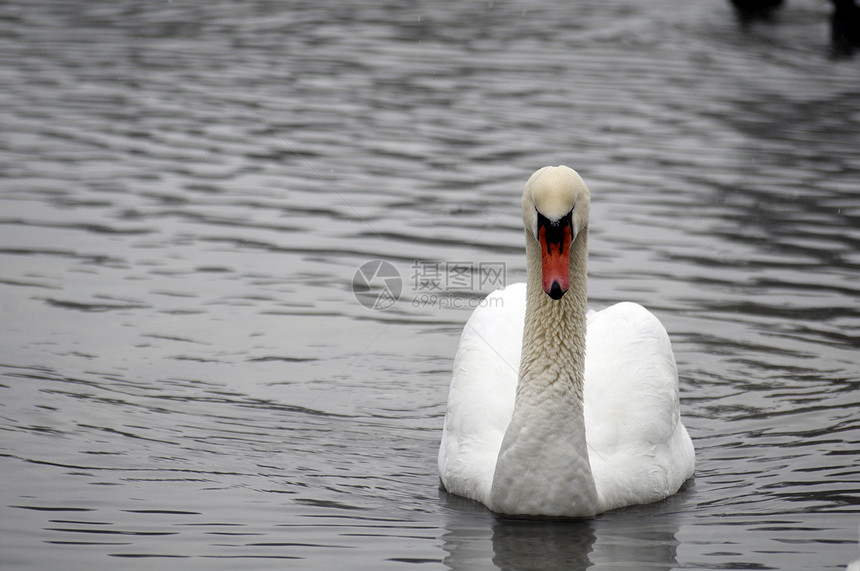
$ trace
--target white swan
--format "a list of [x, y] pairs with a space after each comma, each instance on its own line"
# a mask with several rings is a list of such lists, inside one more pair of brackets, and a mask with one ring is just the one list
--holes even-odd
[[590, 195], [581, 177], [568, 166], [541, 168], [530, 177], [522, 197], [527, 257], [527, 284], [516, 284], [492, 293], [465, 324], [455, 361], [438, 461], [442, 484], [449, 492], [479, 501], [498, 513], [574, 517], [587, 517], [626, 505], [655, 502], [672, 494], [693, 474], [695, 461], [692, 441], [680, 419], [677, 369], [667, 332], [655, 316], [635, 303], [621, 303], [596, 313], [586, 314], [586, 270]]

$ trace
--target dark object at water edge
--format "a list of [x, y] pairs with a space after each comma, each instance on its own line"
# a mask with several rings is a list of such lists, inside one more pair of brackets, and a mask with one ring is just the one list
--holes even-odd
[[855, 4], [855, 0], [832, 0], [834, 7], [834, 11], [831, 16], [831, 39], [833, 47], [839, 53], [851, 54], [854, 48], [860, 46], [860, 8]]
[[735, 9], [738, 16], [741, 20], [746, 20], [764, 18], [768, 17], [777, 9], [783, 5], [784, 0], [730, 0]]

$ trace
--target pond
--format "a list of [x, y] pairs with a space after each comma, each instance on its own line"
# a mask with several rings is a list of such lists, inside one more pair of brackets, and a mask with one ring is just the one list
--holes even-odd
[[[0, 563], [4, 568], [83, 569], [174, 564], [204, 568], [472, 568], [841, 569], [860, 556], [860, 304], [860, 60], [830, 56], [827, 2], [792, 0], [770, 20], [740, 23], [725, 1], [367, 2], [215, 2], [9, 2], [0, 5], [0, 119], [0, 472]], [[528, 175], [545, 164], [567, 164], [580, 171], [593, 193], [588, 293], [594, 309], [627, 299], [651, 308], [670, 332], [681, 376], [682, 414], [698, 452], [695, 480], [667, 501], [571, 522], [509, 520], [440, 490], [436, 462], [453, 355], [469, 311], [494, 287], [525, 280], [525, 260], [519, 198]], [[366, 288], [384, 277], [391, 296], [368, 299]]]

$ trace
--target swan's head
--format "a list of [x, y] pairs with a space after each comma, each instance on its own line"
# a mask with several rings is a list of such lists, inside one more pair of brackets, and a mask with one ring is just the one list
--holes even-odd
[[582, 178], [571, 168], [564, 166], [547, 166], [536, 171], [527, 182], [522, 198], [523, 220], [526, 228], [540, 245], [542, 260], [542, 282], [544, 291], [555, 300], [560, 299], [570, 287], [570, 247], [577, 236], [588, 225], [590, 202], [589, 192]]

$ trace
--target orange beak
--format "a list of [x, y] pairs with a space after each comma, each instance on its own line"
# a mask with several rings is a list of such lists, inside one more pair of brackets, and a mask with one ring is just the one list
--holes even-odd
[[571, 228], [568, 223], [559, 227], [551, 227], [547, 237], [547, 225], [540, 224], [538, 234], [542, 255], [542, 283], [544, 291], [553, 299], [558, 300], [566, 293], [570, 285], [570, 258]]

